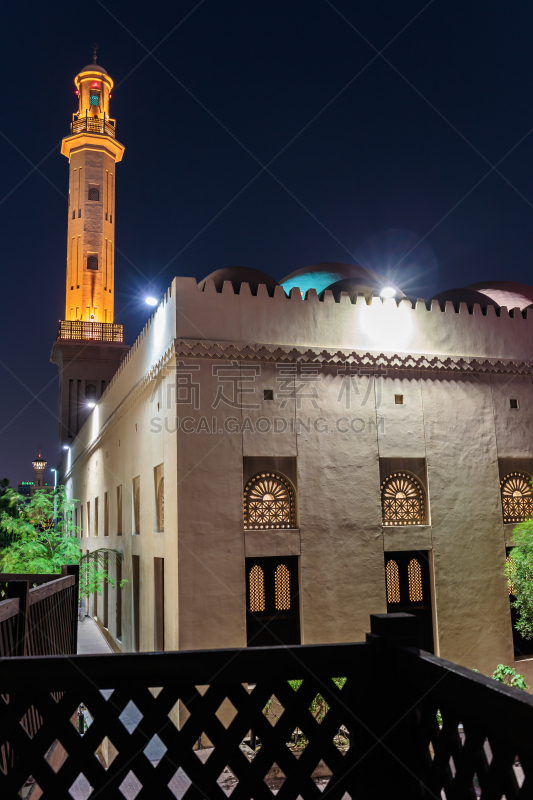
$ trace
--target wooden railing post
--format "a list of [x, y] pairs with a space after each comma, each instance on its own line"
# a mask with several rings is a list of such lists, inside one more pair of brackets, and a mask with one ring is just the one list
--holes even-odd
[[75, 579], [75, 584], [73, 588], [72, 603], [71, 609], [72, 617], [72, 654], [77, 654], [78, 626], [78, 617], [79, 595], [79, 565], [69, 565], [61, 567], [61, 576], [64, 577], [69, 575], [73, 575]]
[[382, 797], [417, 797], [420, 787], [413, 768], [416, 761], [414, 750], [415, 744], [415, 732], [408, 702], [409, 687], [402, 684], [397, 663], [397, 652], [399, 647], [419, 647], [418, 621], [415, 616], [403, 613], [371, 615], [371, 632], [366, 638], [373, 654], [373, 680], [376, 687], [374, 714], [370, 725], [380, 744], [375, 748], [375, 770], [380, 776]]
[[13, 656], [23, 656], [28, 654], [28, 622], [29, 600], [29, 582], [13, 580], [7, 584], [7, 598], [19, 598], [19, 612], [16, 619], [16, 629], [14, 651], [10, 654]]

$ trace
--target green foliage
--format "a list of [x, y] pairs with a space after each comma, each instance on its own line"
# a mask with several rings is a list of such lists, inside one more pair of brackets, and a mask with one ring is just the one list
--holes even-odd
[[505, 572], [511, 592], [515, 598], [511, 605], [517, 610], [517, 619], [515, 625], [516, 630], [526, 639], [533, 639], [533, 520], [527, 520], [513, 529], [513, 541], [516, 545], [512, 550], [505, 568]]
[[523, 676], [517, 673], [515, 669], [505, 665], [499, 664], [491, 677], [495, 680], [522, 690], [526, 690], [529, 688]]
[[[37, 491], [28, 502], [11, 488], [6, 489], [5, 497], [8, 509], [0, 507], [0, 530], [8, 536], [10, 542], [6, 548], [0, 551], [0, 573], [59, 573], [62, 565], [80, 565], [80, 599], [93, 593], [101, 594], [104, 581], [115, 587], [116, 581], [108, 575], [109, 566], [119, 564], [124, 558], [119, 551], [108, 548], [101, 548], [85, 555], [81, 551], [77, 536], [81, 529], [73, 524], [74, 501], [68, 499], [63, 486], [58, 486], [54, 492]], [[120, 583], [121, 588], [128, 581], [124, 578]], [[10, 510], [16, 510], [12, 516]]]
[[[24, 502], [24, 498], [17, 494], [9, 485], [9, 480], [5, 478], [0, 481], [0, 513], [5, 512], [8, 516], [15, 517], [18, 515], [18, 510], [20, 502]], [[5, 531], [0, 528], [0, 548], [5, 547], [11, 543], [11, 538]]]

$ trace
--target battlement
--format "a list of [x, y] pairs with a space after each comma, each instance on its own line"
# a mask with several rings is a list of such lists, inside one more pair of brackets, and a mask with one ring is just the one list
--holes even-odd
[[315, 290], [310, 289], [303, 298], [298, 288], [292, 288], [288, 296], [280, 285], [271, 295], [265, 286], [259, 285], [254, 295], [247, 283], [242, 283], [237, 294], [231, 282], [226, 281], [220, 293], [209, 279], [201, 292], [193, 278], [176, 278], [173, 283], [173, 293], [176, 304], [176, 336], [185, 339], [331, 349], [468, 358], [530, 361], [533, 347], [533, 312], [473, 304], [470, 310], [464, 302], [456, 307], [449, 301], [442, 306], [435, 300], [428, 304], [423, 300], [418, 300], [357, 296], [353, 300], [344, 292], [336, 301], [331, 291], [326, 290], [320, 300]]

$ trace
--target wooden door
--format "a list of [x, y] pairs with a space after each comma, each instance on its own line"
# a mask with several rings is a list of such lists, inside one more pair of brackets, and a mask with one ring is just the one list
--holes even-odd
[[247, 603], [247, 646], [268, 646], [300, 643], [299, 604], [298, 558], [294, 556], [283, 557], [245, 558]]
[[429, 570], [429, 551], [395, 551], [385, 553], [385, 577], [387, 597], [387, 613], [403, 612], [413, 614], [418, 618], [419, 635], [421, 648], [430, 653], [434, 652], [433, 628], [430, 575]]

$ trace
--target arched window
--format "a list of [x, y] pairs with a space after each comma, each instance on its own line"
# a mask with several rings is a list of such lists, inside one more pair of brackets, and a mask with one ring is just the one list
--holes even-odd
[[254, 612], [265, 611], [264, 571], [257, 564], [252, 567], [249, 576], [250, 583], [249, 586], [249, 591], [250, 595], [249, 600], [249, 611]]
[[411, 559], [408, 566], [408, 574], [409, 598], [411, 602], [421, 602], [423, 599], [422, 574], [421, 566], [417, 559]]
[[288, 569], [283, 563], [277, 566], [275, 573], [275, 604], [276, 610], [289, 610], [291, 606], [290, 585], [290, 574]]
[[397, 562], [391, 558], [386, 565], [386, 575], [387, 597], [388, 603], [400, 603], [400, 598], [399, 573]]
[[504, 523], [518, 523], [533, 517], [533, 493], [531, 485], [531, 477], [525, 473], [519, 472], [512, 472], [505, 476], [500, 483], [501, 491]]
[[99, 189], [95, 187], [90, 187], [88, 193], [88, 199], [91, 201], [99, 201]]
[[294, 493], [291, 485], [288, 480], [278, 474], [268, 472], [257, 475], [246, 484], [243, 497], [244, 511], [244, 529], [269, 529], [294, 528], [296, 524], [295, 519], [295, 510]]
[[163, 532], [164, 530], [164, 477], [161, 477], [158, 487], [157, 496], [157, 517], [158, 531]]
[[387, 526], [416, 525], [425, 524], [425, 513], [424, 492], [418, 479], [406, 472], [397, 472], [388, 476], [381, 485], [383, 524]]

